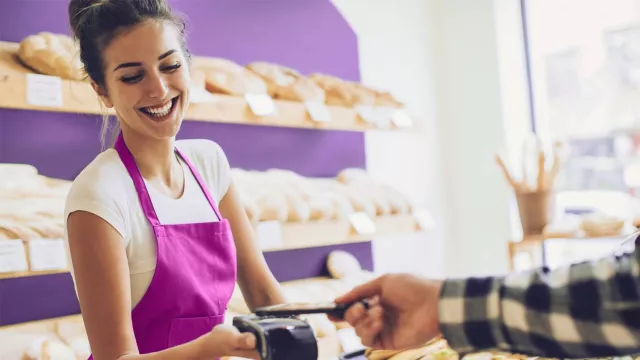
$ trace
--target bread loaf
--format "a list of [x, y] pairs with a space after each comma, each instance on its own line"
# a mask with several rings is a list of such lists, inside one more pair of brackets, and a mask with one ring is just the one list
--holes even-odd
[[355, 212], [363, 212], [371, 217], [375, 217], [377, 215], [378, 209], [375, 203], [372, 199], [357, 188], [349, 187], [342, 184], [337, 184], [334, 186], [334, 190], [341, 195], [346, 197], [349, 201]]
[[[315, 73], [310, 75], [308, 78], [318, 85], [325, 93], [325, 102], [330, 105], [349, 107], [353, 107], [359, 105], [376, 106], [378, 95], [376, 91], [360, 83], [347, 81], [331, 75]], [[383, 96], [380, 101], [388, 101], [388, 96]]]
[[227, 59], [217, 58], [208, 58], [204, 59], [200, 58], [194, 64], [193, 68], [205, 74], [205, 84], [206, 90], [213, 93], [217, 93], [235, 96], [242, 96], [248, 93], [257, 94], [266, 94], [268, 93], [266, 84], [259, 76], [242, 66], [234, 62]]
[[403, 108], [406, 106], [401, 102], [399, 101], [390, 94], [391, 93], [385, 92], [378, 92], [376, 96], [375, 102], [376, 106], [395, 108]]
[[267, 86], [269, 94], [274, 98], [285, 100], [303, 102], [308, 101], [325, 102], [325, 91], [313, 81], [305, 77], [295, 70], [291, 68], [284, 66], [267, 62], [255, 62], [247, 65], [247, 68], [259, 75], [265, 82]]
[[318, 192], [310, 195], [307, 199], [311, 212], [310, 216], [310, 220], [329, 220], [333, 218], [335, 213], [334, 210], [334, 205], [330, 197], [326, 196], [326, 194]]
[[41, 237], [47, 239], [57, 239], [64, 238], [64, 229], [63, 224], [54, 221], [46, 220], [42, 220], [35, 222], [30, 222], [25, 224], [25, 227], [37, 234]]
[[340, 250], [336, 250], [331, 252], [327, 258], [327, 268], [331, 277], [335, 279], [342, 279], [350, 275], [358, 274], [358, 273], [362, 272], [362, 267], [358, 260], [352, 254], [345, 251]]
[[335, 76], [324, 74], [315, 73], [308, 76], [308, 78], [325, 91], [325, 103], [329, 105], [351, 107], [355, 102], [354, 90], [351, 84]]
[[84, 77], [83, 67], [79, 57], [78, 49], [71, 38], [65, 35], [55, 34], [48, 32], [40, 32], [40, 33], [28, 36], [21, 41], [18, 50], [18, 57], [22, 63], [39, 73], [47, 75], [56, 76], [70, 80], [82, 80]]
[[399, 191], [392, 187], [387, 185], [380, 185], [379, 189], [385, 198], [389, 205], [391, 214], [404, 214], [409, 213], [412, 209], [412, 205], [409, 199], [405, 196]]
[[283, 195], [286, 199], [288, 214], [287, 220], [290, 222], [302, 222], [307, 221], [311, 218], [312, 209], [308, 203], [304, 199], [299, 192], [291, 190], [284, 190]]
[[0, 225], [0, 238], [20, 240], [36, 239], [42, 237], [38, 233], [23, 225], [18, 223], [12, 224], [13, 223], [2, 222]]
[[373, 107], [377, 105], [376, 103], [377, 97], [377, 92], [374, 90], [360, 83], [352, 82], [350, 84], [352, 88], [353, 96], [353, 106], [358, 105], [365, 105]]
[[43, 337], [31, 343], [30, 345], [26, 350], [23, 357], [24, 360], [77, 360], [75, 352], [68, 346], [59, 340], [49, 339]]
[[283, 194], [273, 193], [265, 193], [258, 198], [257, 203], [260, 213], [260, 221], [275, 221], [286, 222], [289, 216], [289, 207], [286, 199]]
[[336, 180], [343, 184], [347, 184], [348, 185], [355, 182], [368, 183], [374, 183], [370, 176], [368, 172], [364, 169], [358, 168], [346, 168], [337, 173]]
[[333, 215], [332, 219], [337, 220], [343, 220], [348, 219], [349, 216], [355, 212], [355, 210], [352, 204], [346, 196], [342, 196], [336, 192], [331, 191], [326, 193], [327, 198], [328, 198], [332, 205], [332, 211]]
[[254, 62], [247, 65], [246, 67], [262, 78], [266, 83], [269, 95], [275, 98], [279, 90], [280, 89], [288, 87], [295, 83], [297, 79], [301, 77], [300, 73], [293, 69], [285, 66], [267, 62]]

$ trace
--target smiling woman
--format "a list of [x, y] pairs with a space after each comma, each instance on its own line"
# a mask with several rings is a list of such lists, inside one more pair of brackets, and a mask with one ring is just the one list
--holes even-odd
[[66, 236], [75, 284], [94, 359], [208, 359], [223, 356], [257, 357], [254, 337], [222, 324], [226, 307], [237, 281], [247, 302], [252, 308], [285, 302], [283, 295], [254, 240], [254, 234], [231, 179], [230, 168], [223, 150], [216, 143], [206, 140], [175, 141], [189, 103], [190, 73], [190, 56], [186, 46], [184, 24], [163, 0], [71, 0], [68, 13], [75, 36], [79, 42], [82, 61], [94, 89], [104, 104], [115, 111], [120, 129], [114, 148], [102, 152], [76, 178], [65, 204]]

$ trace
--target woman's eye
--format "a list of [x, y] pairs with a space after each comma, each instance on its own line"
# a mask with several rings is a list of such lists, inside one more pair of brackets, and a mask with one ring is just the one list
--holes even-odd
[[181, 65], [180, 63], [176, 63], [176, 64], [171, 65], [163, 68], [163, 71], [171, 72], [175, 71], [181, 67]]
[[136, 74], [138, 75], [130, 76], [125, 76], [121, 77], [121, 81], [125, 83], [134, 83], [142, 79], [142, 74]]

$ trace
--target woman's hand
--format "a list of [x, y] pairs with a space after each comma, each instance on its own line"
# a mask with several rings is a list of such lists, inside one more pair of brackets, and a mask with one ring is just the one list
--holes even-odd
[[260, 360], [260, 357], [256, 349], [256, 339], [254, 335], [250, 333], [240, 333], [234, 326], [226, 324], [220, 324], [212, 329], [212, 331], [198, 339], [200, 344], [198, 357], [204, 359], [211, 359], [226, 356], [240, 357], [249, 359]]

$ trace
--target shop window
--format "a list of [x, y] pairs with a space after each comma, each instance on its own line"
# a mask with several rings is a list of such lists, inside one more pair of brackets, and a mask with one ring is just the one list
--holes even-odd
[[[589, 202], [590, 197], [597, 197], [601, 204], [603, 191], [618, 199], [622, 195], [629, 198], [629, 215], [640, 201], [640, 0], [521, 0], [532, 104], [532, 127], [539, 137], [547, 141], [562, 140], [566, 145], [566, 161], [557, 185], [557, 191], [572, 193], [571, 198], [579, 197], [581, 202]], [[563, 207], [570, 208], [573, 204], [567, 203]]]

